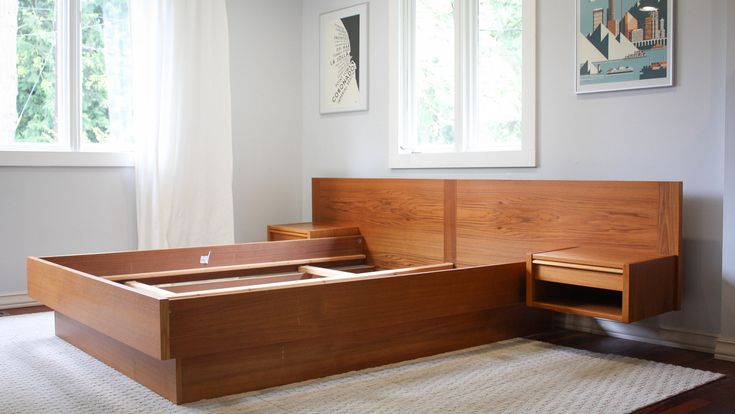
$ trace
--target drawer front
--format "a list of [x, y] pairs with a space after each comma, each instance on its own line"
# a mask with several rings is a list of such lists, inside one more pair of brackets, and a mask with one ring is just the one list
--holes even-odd
[[591, 270], [545, 265], [533, 264], [533, 275], [536, 280], [582, 286], [618, 291], [623, 291], [623, 278], [621, 274]]
[[276, 231], [270, 231], [268, 240], [271, 241], [297, 240], [302, 239], [306, 239], [308, 238], [306, 234], [301, 234], [284, 232]]

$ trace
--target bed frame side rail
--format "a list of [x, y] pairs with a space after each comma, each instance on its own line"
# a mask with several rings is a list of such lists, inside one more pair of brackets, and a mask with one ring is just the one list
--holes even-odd
[[168, 300], [135, 290], [124, 285], [112, 282], [35, 257], [28, 257], [27, 262], [28, 288], [30, 296], [54, 310], [101, 333], [157, 359], [169, 359], [168, 332]]

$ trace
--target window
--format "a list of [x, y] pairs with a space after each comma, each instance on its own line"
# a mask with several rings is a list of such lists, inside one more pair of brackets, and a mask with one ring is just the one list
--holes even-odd
[[0, 5], [0, 150], [11, 150], [89, 152], [104, 151], [123, 151], [132, 149], [130, 67], [130, 43], [128, 13], [128, 0], [1, 0]]
[[491, 167], [535, 167], [535, 0], [401, 0], [390, 21], [394, 31], [391, 37], [394, 49], [391, 53], [392, 89], [390, 164], [392, 168]]

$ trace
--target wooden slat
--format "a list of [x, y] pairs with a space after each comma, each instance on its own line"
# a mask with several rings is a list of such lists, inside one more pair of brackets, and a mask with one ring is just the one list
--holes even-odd
[[135, 281], [129, 281], [124, 284], [132, 288], [145, 291], [154, 295], [160, 298], [168, 298], [175, 295], [174, 293], [157, 287], [152, 285], [150, 285]]
[[198, 281], [171, 284], [153, 285], [170, 293], [184, 293], [207, 290], [247, 286], [268, 283], [274, 283], [286, 281], [292, 281], [304, 279], [310, 277], [299, 272], [284, 273], [262, 276], [229, 278]]
[[455, 268], [454, 263], [441, 263], [439, 264], [418, 266], [400, 269], [389, 269], [364, 273], [360, 276], [367, 277], [372, 277], [393, 276], [410, 274], [417, 273], [436, 271], [453, 269]]
[[[281, 281], [284, 279], [296, 280], [306, 277], [302, 272], [295, 271], [280, 273], [268, 273], [264, 275], [231, 277], [215, 279], [200, 280], [181, 282], [158, 284], [154, 286], [173, 292], [183, 292], [213, 288], [230, 287], [238, 286], [243, 283], [247, 284], [268, 283]], [[334, 269], [357, 274], [374, 271], [374, 266], [366, 265], [351, 265], [349, 266], [339, 266]], [[233, 285], [226, 285], [231, 282]]]
[[[453, 264], [441, 264], [439, 265], [430, 265], [404, 269], [387, 270], [374, 272], [354, 273], [340, 270], [308, 266], [300, 266], [298, 274], [303, 276], [284, 280], [276, 276], [253, 279], [244, 279], [237, 282], [231, 282], [224, 284], [215, 284], [211, 286], [203, 286], [185, 289], [179, 293], [166, 295], [167, 298], [188, 298], [249, 292], [269, 291], [307, 286], [332, 284], [352, 280], [363, 280], [447, 269], [453, 268]], [[157, 288], [142, 286], [136, 283], [132, 287], [137, 287], [160, 294]], [[309, 275], [315, 277], [305, 277]]]
[[521, 262], [504, 265], [459, 269], [363, 280], [359, 279], [335, 283], [284, 289], [190, 298], [170, 298], [170, 329], [172, 356], [187, 357], [292, 341], [323, 335], [342, 336], [361, 330], [467, 313], [520, 303], [523, 301], [524, 281], [524, 266]]
[[427, 356], [549, 330], [552, 326], [550, 312], [530, 308], [520, 305], [492, 309], [361, 330], [349, 335], [328, 335], [243, 349], [181, 360], [184, 379], [182, 385], [182, 402], [189, 402], [207, 398], [265, 388]]
[[368, 243], [369, 261], [380, 268], [400, 268], [445, 262], [444, 237], [445, 231], [444, 208], [445, 185], [443, 180], [348, 179], [313, 179], [312, 184], [313, 221], [357, 225]]
[[105, 363], [113, 368], [173, 402], [178, 402], [177, 385], [177, 360], [160, 360], [100, 333], [56, 311], [55, 316], [55, 323], [56, 335], [80, 349]]
[[329, 263], [350, 261], [363, 260], [367, 257], [363, 253], [356, 255], [312, 258], [308, 259], [288, 260], [273, 262], [268, 262], [223, 266], [213, 266], [205, 268], [184, 269], [131, 274], [126, 274], [106, 277], [106, 279], [113, 281], [136, 280], [141, 280], [175, 276], [193, 275], [204, 274], [211, 275], [221, 273], [229, 273], [235, 271], [261, 269], [277, 268], [302, 265], [312, 263]]
[[[168, 276], [150, 277], [145, 278], [145, 284], [156, 285], [174, 283], [179, 283], [214, 280], [231, 277], [241, 278], [267, 276], [273, 276], [281, 274], [298, 272], [299, 263], [294, 265], [278, 266], [263, 268], [241, 269], [213, 272], [206, 272], [191, 274], [172, 274]], [[332, 267], [355, 266], [364, 264], [364, 259], [359, 260], [332, 262], [314, 262], [313, 265], [320, 265]], [[123, 283], [130, 279], [117, 280], [118, 283]], [[115, 276], [105, 277], [108, 279]]]
[[[441, 270], [454, 269], [454, 263], [440, 263], [442, 264], [418, 266], [400, 269], [388, 269], [384, 270], [361, 273], [360, 278], [380, 277], [389, 276], [393, 276]], [[312, 266], [300, 266], [299, 271], [304, 273], [321, 276], [342, 278], [355, 276], [355, 274], [335, 269], [328, 269]]]
[[299, 272], [311, 275], [324, 277], [335, 278], [354, 277], [355, 275], [349, 272], [338, 270], [319, 267], [311, 266], [299, 266]]
[[126, 286], [95, 277], [36, 258], [28, 258], [27, 262], [29, 295], [49, 307], [129, 346], [137, 349], [155, 358], [164, 359], [168, 358], [168, 349], [167, 338], [164, 334], [167, 330], [168, 301], [156, 298], [152, 294], [135, 290]]
[[[364, 254], [364, 239], [360, 236], [341, 237], [305, 240], [295, 240], [272, 242], [249, 243], [219, 246], [209, 246], [96, 254], [49, 257], [43, 259], [96, 276], [107, 276], [190, 269], [224, 266], [314, 258]], [[208, 254], [211, 251], [209, 265], [200, 264], [200, 257]]]

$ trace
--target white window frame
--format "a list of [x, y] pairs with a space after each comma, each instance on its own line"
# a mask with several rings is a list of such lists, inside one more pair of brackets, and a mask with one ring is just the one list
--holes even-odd
[[81, 0], [56, 0], [56, 20], [57, 26], [56, 49], [56, 117], [57, 143], [18, 143], [4, 144], [0, 141], [0, 166], [69, 166], [92, 167], [129, 167], [134, 165], [134, 155], [130, 147], [119, 147], [112, 144], [84, 144], [82, 135], [81, 38]]
[[415, 26], [415, 0], [398, 0], [389, 10], [389, 95], [389, 121], [390, 135], [389, 166], [395, 169], [426, 168], [536, 167], [536, 0], [523, 0], [522, 80], [523, 84], [522, 109], [522, 147], [521, 151], [505, 150], [474, 152], [465, 150], [465, 141], [469, 135], [477, 133], [474, 117], [477, 106], [477, 94], [470, 92], [475, 84], [477, 66], [474, 62], [478, 45], [477, 30], [477, 0], [456, 0], [455, 7], [456, 110], [456, 133], [454, 146], [449, 152], [435, 153], [423, 153], [411, 152], [404, 143], [411, 137], [415, 137], [417, 125], [415, 119], [416, 109], [413, 74], [415, 63], [415, 40], [413, 35]]

